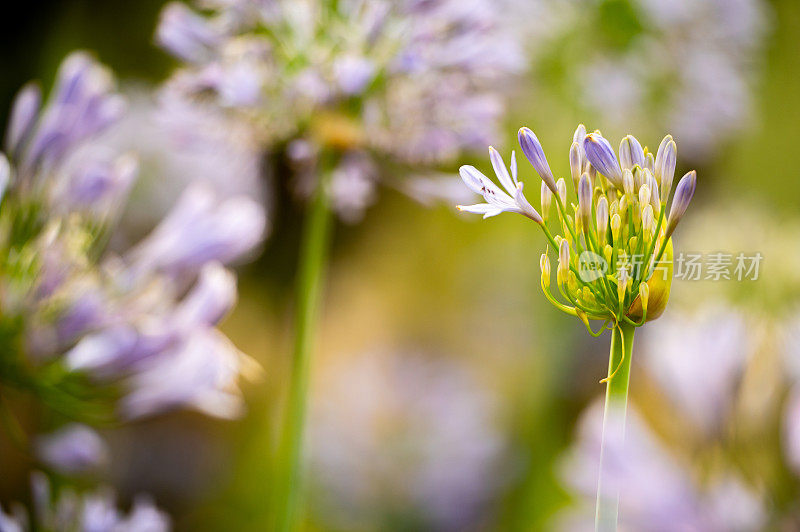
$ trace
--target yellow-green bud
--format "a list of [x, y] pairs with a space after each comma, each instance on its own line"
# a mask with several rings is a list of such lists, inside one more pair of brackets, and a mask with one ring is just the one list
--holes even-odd
[[560, 178], [556, 184], [557, 189], [560, 200], [562, 205], [566, 207], [567, 201], [567, 189], [566, 184], [563, 178]]
[[650, 200], [651, 192], [649, 187], [647, 184], [643, 184], [639, 190], [639, 202], [642, 207], [649, 204]]
[[611, 224], [612, 235], [614, 243], [617, 244], [619, 241], [621, 225], [621, 218], [619, 214], [614, 214], [611, 219], [610, 226]]
[[654, 210], [652, 205], [650, 203], [644, 207], [642, 214], [642, 230], [645, 242], [649, 244], [654, 236], [655, 231], [655, 227]]
[[623, 173], [623, 178], [622, 182], [624, 191], [626, 195], [633, 195], [635, 191], [634, 189], [635, 185], [634, 178], [631, 171], [627, 168]]
[[610, 244], [606, 244], [606, 245], [603, 250], [603, 254], [606, 261], [609, 265], [611, 263], [613, 256], [613, 248]]
[[624, 302], [626, 293], [628, 287], [628, 283], [629, 277], [628, 272], [626, 268], [621, 268], [618, 274], [617, 284], [619, 303], [621, 306]]
[[639, 286], [639, 294], [640, 298], [641, 306], [644, 312], [646, 312], [649, 299], [649, 295], [650, 291], [647, 282], [642, 282]]
[[569, 291], [573, 293], [577, 293], [579, 286], [575, 272], [569, 271], [567, 275], [567, 286]]
[[608, 202], [605, 196], [601, 196], [597, 202], [596, 213], [596, 219], [597, 231], [600, 244], [606, 241], [609, 218], [609, 209]]
[[551, 268], [549, 259], [548, 255], [545, 253], [541, 255], [540, 261], [540, 265], [542, 276], [542, 283], [545, 287], [549, 287], [550, 285]]

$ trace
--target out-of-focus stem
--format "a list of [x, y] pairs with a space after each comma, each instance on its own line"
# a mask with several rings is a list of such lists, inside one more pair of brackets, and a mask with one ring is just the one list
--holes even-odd
[[608, 376], [614, 375], [607, 384], [604, 413], [597, 496], [595, 527], [596, 532], [613, 532], [617, 530], [619, 498], [618, 483], [611, 479], [609, 452], [611, 445], [620, 445], [624, 440], [625, 424], [632, 353], [635, 327], [621, 320], [613, 332], [610, 352]]
[[328, 176], [326, 172], [320, 179], [312, 205], [307, 217], [301, 244], [296, 300], [295, 339], [285, 414], [277, 448], [275, 505], [276, 531], [287, 532], [297, 530], [300, 516], [302, 489], [302, 453], [310, 368], [317, 323], [318, 310], [327, 254], [331, 220], [329, 205]]

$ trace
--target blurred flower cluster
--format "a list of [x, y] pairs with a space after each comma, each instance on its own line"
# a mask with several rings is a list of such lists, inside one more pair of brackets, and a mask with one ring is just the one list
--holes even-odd
[[493, 4], [485, 0], [320, 1], [304, 0], [266, 2], [255, 0], [217, 1], [201, 1], [202, 14], [178, 2], [166, 6], [156, 35], [160, 44], [184, 62], [165, 89], [184, 95], [204, 96], [248, 119], [268, 149], [285, 149], [301, 190], [313, 190], [321, 166], [332, 174], [331, 193], [335, 209], [346, 219], [356, 219], [373, 200], [375, 179], [390, 176], [397, 165], [438, 163], [451, 160], [463, 150], [477, 148], [498, 137], [496, 126], [504, 110], [502, 95], [510, 79], [525, 64], [512, 32], [505, 32]]
[[[238, 416], [243, 406], [237, 386], [238, 375], [255, 371], [254, 364], [215, 327], [236, 302], [236, 276], [222, 265], [243, 257], [261, 241], [266, 219], [259, 204], [239, 196], [220, 201], [203, 184], [190, 185], [167, 215], [138, 244], [127, 246], [116, 238], [115, 228], [137, 174], [136, 156], [113, 149], [97, 139], [122, 119], [127, 106], [115, 90], [112, 73], [81, 51], [68, 56], [60, 67], [53, 90], [45, 102], [37, 84], [28, 85], [16, 96], [6, 137], [5, 153], [0, 160], [0, 248], [0, 332], [0, 392], [4, 397], [22, 393], [34, 397], [50, 415], [46, 431], [71, 420], [101, 426], [182, 407], [225, 418]], [[44, 466], [72, 475], [103, 462], [106, 452], [102, 441], [85, 425], [67, 425], [50, 437], [41, 438], [35, 447]], [[106, 512], [105, 519], [117, 519], [102, 498], [87, 503], [87, 512]], [[77, 507], [77, 501], [63, 502], [65, 508]]]
[[30, 515], [20, 506], [15, 506], [9, 516], [0, 507], [0, 529], [4, 532], [21, 532], [31, 530], [47, 530], [55, 532], [88, 531], [131, 532], [166, 532], [170, 527], [170, 522], [167, 516], [156, 508], [148, 498], [140, 497], [134, 503], [128, 515], [125, 515], [116, 508], [113, 493], [108, 490], [100, 490], [93, 493], [81, 495], [67, 489], [54, 497], [49, 481], [42, 473], [36, 473], [32, 479], [33, 502], [35, 511]]
[[430, 530], [461, 530], [490, 514], [492, 499], [507, 479], [509, 449], [497, 421], [498, 406], [492, 393], [458, 361], [423, 353], [402, 352], [369, 352], [340, 360], [323, 373], [311, 413], [311, 471], [318, 493], [319, 508], [329, 522], [346, 529], [375, 529], [397, 524]]
[[761, 53], [770, 23], [770, 9], [766, 2], [758, 0], [590, 0], [561, 11], [570, 22], [560, 24], [564, 31], [554, 36], [552, 48], [559, 64], [565, 66], [563, 82], [566, 93], [580, 101], [608, 128], [615, 131], [630, 127], [650, 136], [668, 129], [683, 147], [682, 155], [694, 162], [714, 155], [720, 145], [750, 124], [753, 91], [761, 64]]

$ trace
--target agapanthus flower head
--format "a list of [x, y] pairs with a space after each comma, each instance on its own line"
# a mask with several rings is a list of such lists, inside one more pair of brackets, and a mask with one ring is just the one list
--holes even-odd
[[[464, 150], [480, 148], [497, 136], [496, 127], [504, 109], [502, 87], [507, 87], [510, 75], [520, 71], [524, 63], [516, 37], [503, 30], [500, 13], [489, 0], [385, 0], [328, 2], [320, 0], [235, 0], [196, 3], [203, 11], [195, 11], [184, 4], [172, 3], [164, 9], [156, 37], [158, 43], [184, 62], [167, 86], [185, 95], [208, 96], [220, 106], [246, 116], [260, 126], [264, 140], [271, 146], [285, 145], [299, 139], [314, 144], [320, 160], [334, 166], [341, 155], [354, 152], [399, 164], [437, 163], [450, 160]], [[354, 183], [352, 165], [337, 177]], [[374, 181], [360, 181], [358, 191]], [[363, 164], [360, 171], [370, 172]]]
[[[474, 167], [462, 167], [460, 175], [469, 188], [486, 199], [486, 203], [459, 208], [464, 211], [492, 216], [504, 212], [514, 212], [525, 215], [540, 225], [553, 249], [558, 252], [557, 286], [566, 303], [559, 302], [550, 292], [549, 279], [542, 279], [542, 287], [547, 297], [557, 308], [579, 317], [588, 325], [588, 319], [602, 320], [608, 325], [624, 322], [638, 326], [661, 315], [668, 301], [672, 272], [672, 233], [689, 206], [696, 186], [696, 172], [689, 172], [681, 179], [668, 209], [669, 190], [675, 167], [675, 144], [671, 137], [666, 137], [656, 158], [630, 134], [622, 140], [619, 160], [610, 143], [597, 131], [587, 134], [582, 124], [575, 133], [569, 155], [576, 201], [569, 210], [566, 180], [554, 178], [536, 135], [527, 128], [520, 129], [519, 140], [525, 154], [542, 179], [542, 217], [523, 196], [514, 161], [510, 175], [496, 150], [490, 150], [492, 165], [505, 193]], [[547, 221], [551, 198], [555, 196], [558, 221], [555, 237]], [[659, 195], [659, 181], [668, 188]]]
[[[187, 189], [169, 214], [137, 245], [127, 250], [114, 240], [115, 228], [137, 170], [136, 159], [100, 140], [127, 108], [116, 91], [111, 73], [81, 51], [68, 57], [59, 70], [53, 92], [45, 105], [32, 84], [21, 91], [12, 110], [5, 155], [0, 154], [0, 183], [3, 193], [0, 208], [0, 325], [7, 333], [0, 342], [0, 382], [26, 390], [69, 418], [91, 423], [152, 414], [175, 407], [190, 407], [213, 415], [230, 417], [242, 410], [235, 379], [251, 363], [215, 328], [235, 303], [235, 276], [223, 265], [241, 259], [261, 241], [265, 226], [264, 211], [256, 201], [236, 196], [220, 201], [209, 188], [197, 183]], [[70, 441], [93, 439], [80, 429], [41, 447], [52, 467], [90, 460], [70, 452]]]

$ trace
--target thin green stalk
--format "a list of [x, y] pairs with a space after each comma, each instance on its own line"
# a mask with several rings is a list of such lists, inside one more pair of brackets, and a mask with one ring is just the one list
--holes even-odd
[[306, 414], [310, 367], [318, 315], [318, 308], [326, 259], [331, 222], [329, 209], [328, 178], [327, 174], [322, 177], [306, 222], [301, 247], [296, 299], [295, 340], [285, 415], [277, 451], [276, 474], [277, 485], [274, 510], [276, 515], [276, 531], [287, 532], [297, 530], [300, 516], [303, 436]]
[[625, 421], [627, 408], [632, 349], [635, 329], [633, 325], [620, 321], [614, 330], [611, 344], [604, 414], [597, 497], [595, 528], [596, 532], [613, 532], [617, 530], [619, 495], [617, 482], [609, 478], [609, 447], [615, 444], [619, 445], [624, 439]]

